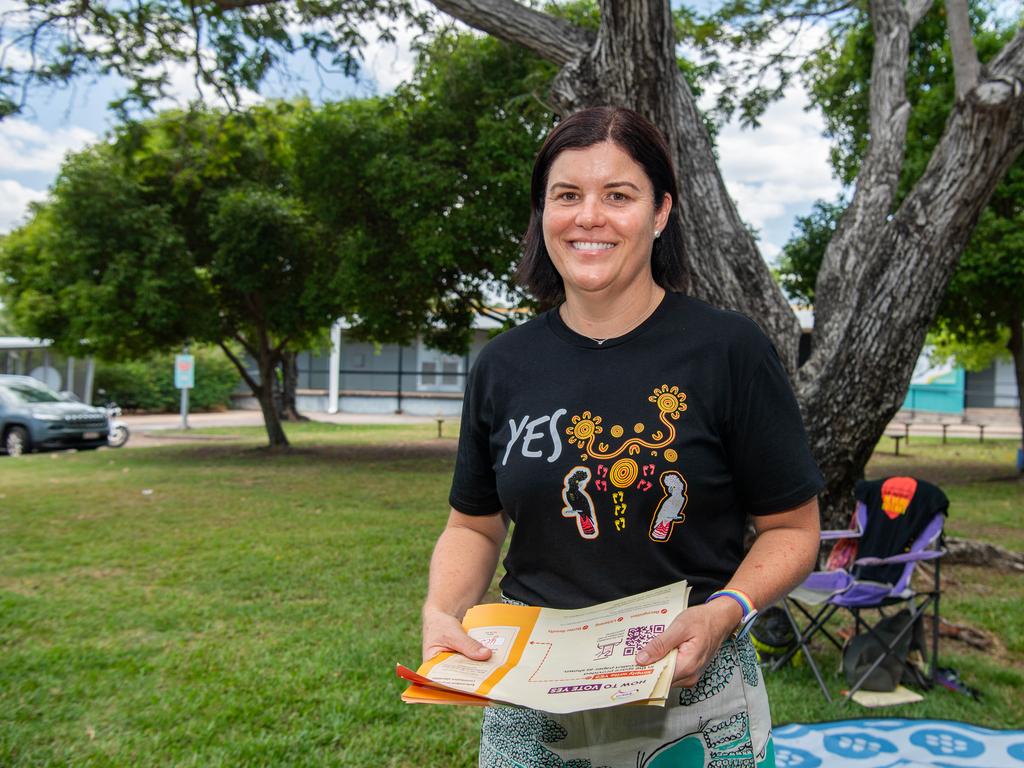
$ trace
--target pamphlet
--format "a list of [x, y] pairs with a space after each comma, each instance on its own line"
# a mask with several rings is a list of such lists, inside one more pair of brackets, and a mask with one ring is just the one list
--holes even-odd
[[462, 623], [468, 634], [493, 652], [490, 658], [480, 662], [452, 652], [441, 653], [421, 665], [416, 672], [398, 664], [397, 674], [413, 684], [402, 694], [407, 703], [486, 705], [501, 703], [523, 706], [553, 713], [566, 713], [628, 704], [664, 706], [672, 680], [676, 651], [672, 650], [664, 659], [647, 666], [639, 666], [634, 657], [652, 639], [666, 630], [670, 623], [686, 608], [690, 587], [683, 581], [637, 595], [581, 609], [561, 610], [500, 604], [477, 605], [468, 611]]

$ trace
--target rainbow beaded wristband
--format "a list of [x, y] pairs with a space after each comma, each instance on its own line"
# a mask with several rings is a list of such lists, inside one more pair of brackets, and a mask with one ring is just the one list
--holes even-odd
[[717, 598], [722, 597], [727, 597], [732, 599], [740, 605], [743, 614], [739, 624], [733, 636], [736, 639], [742, 638], [750, 629], [758, 613], [751, 599], [742, 591], [735, 589], [722, 589], [713, 593], [706, 599], [705, 603], [708, 603]]

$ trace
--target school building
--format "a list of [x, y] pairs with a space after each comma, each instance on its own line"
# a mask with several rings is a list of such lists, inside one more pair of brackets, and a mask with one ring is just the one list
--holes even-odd
[[[487, 318], [476, 318], [469, 350], [466, 355], [450, 355], [431, 348], [421, 341], [405, 346], [375, 344], [348, 339], [344, 323], [335, 323], [331, 331], [331, 344], [328, 350], [301, 352], [298, 357], [298, 408], [310, 412], [394, 413], [446, 417], [459, 415], [466, 376], [479, 353], [499, 328], [498, 323]], [[931, 365], [923, 354], [916, 368], [903, 407], [903, 411], [964, 417], [968, 409], [1017, 409], [1017, 397], [1013, 362], [1008, 358], [1000, 359], [982, 372], [969, 372], [951, 365]], [[21, 337], [0, 337], [0, 374], [29, 375], [44, 382], [57, 391], [73, 391], [84, 403], [94, 401], [95, 360], [62, 355], [44, 340]], [[233, 399], [234, 408], [259, 408], [257, 403], [242, 385]]]

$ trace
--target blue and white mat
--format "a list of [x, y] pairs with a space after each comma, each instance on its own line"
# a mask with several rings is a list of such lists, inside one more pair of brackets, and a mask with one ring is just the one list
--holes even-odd
[[1024, 768], [1024, 731], [998, 731], [950, 721], [903, 719], [860, 719], [806, 725], [792, 724], [773, 729], [777, 768], [990, 768]]

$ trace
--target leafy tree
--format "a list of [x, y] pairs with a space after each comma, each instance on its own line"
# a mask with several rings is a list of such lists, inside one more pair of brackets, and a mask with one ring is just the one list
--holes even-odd
[[[31, 334], [54, 340], [69, 353], [77, 354], [82, 338], [113, 357], [139, 355], [154, 346], [169, 346], [191, 336], [191, 319], [203, 315], [203, 308], [189, 303], [198, 290], [196, 271], [177, 256], [186, 249], [181, 234], [173, 227], [168, 206], [146, 200], [141, 184], [120, 174], [119, 161], [111, 147], [101, 145], [68, 158], [53, 189], [53, 202], [33, 206], [33, 214], [27, 224], [7, 235], [0, 250], [6, 303], [17, 326]], [[159, 269], [139, 273], [137, 263], [159, 265]]]
[[[336, 236], [343, 259], [345, 306], [355, 336], [374, 341], [407, 343], [417, 336], [439, 349], [461, 354], [467, 350], [474, 315], [487, 315], [507, 326], [533, 305], [511, 282], [529, 212], [528, 181], [535, 153], [553, 122], [552, 108], [544, 101], [556, 68], [525, 49], [488, 37], [446, 28], [420, 47], [413, 78], [390, 97], [333, 104], [308, 113], [293, 138], [297, 175], [307, 204]], [[559, 13], [591, 29], [597, 26], [596, 6], [585, 2], [559, 7]], [[695, 78], [700, 70], [680, 63], [686, 77]]]
[[296, 174], [306, 202], [336, 237], [342, 261], [344, 304], [356, 336], [379, 342], [407, 342], [419, 335], [436, 348], [463, 353], [468, 345], [473, 314], [490, 314], [502, 322], [510, 322], [509, 312], [495, 312], [494, 303], [518, 306], [524, 297], [513, 287], [511, 276], [528, 216], [528, 180], [533, 156], [551, 121], [551, 111], [535, 97], [534, 85], [549, 78], [551, 69], [522, 50], [489, 38], [454, 32], [441, 35], [421, 52], [414, 80], [391, 98], [338, 103], [308, 113], [295, 134]]
[[[505, 293], [511, 306], [523, 299], [511, 286], [511, 272], [528, 209], [525, 184], [536, 145], [550, 124], [550, 113], [532, 90], [551, 76], [550, 68], [522, 50], [488, 38], [451, 32], [422, 50], [415, 81], [392, 98], [345, 102], [316, 110], [281, 106], [232, 116], [175, 114], [121, 128], [114, 142], [71, 158], [55, 188], [53, 211], [42, 205], [29, 225], [14, 234], [6, 265], [7, 289], [25, 323], [68, 345], [83, 337], [112, 356], [132, 357], [154, 345], [165, 349], [187, 339], [236, 340], [259, 366], [260, 376], [249, 378], [243, 359], [234, 360], [267, 411], [273, 411], [273, 389], [280, 382], [287, 409], [289, 380], [294, 392], [294, 348], [311, 343], [333, 318], [323, 306], [352, 319], [354, 333], [376, 341], [407, 342], [419, 334], [442, 350], [465, 351], [475, 310], [488, 313], [492, 299]], [[87, 275], [99, 274], [106, 302], [119, 302], [126, 314], [86, 312], [68, 322], [72, 306], [88, 306], [101, 290]], [[97, 272], [97, 265], [115, 250], [122, 267], [114, 274]], [[83, 275], [63, 270], [83, 249], [88, 252]], [[103, 208], [112, 200], [125, 225], [112, 227]], [[267, 422], [272, 444], [282, 444], [284, 437], [271, 415]], [[54, 257], [35, 268], [46, 241]], [[318, 259], [314, 273], [294, 268]], [[87, 191], [91, 206], [78, 206]], [[510, 323], [510, 312], [495, 316]]]
[[928, 335], [929, 360], [934, 365], [945, 363], [952, 358], [958, 365], [968, 371], [975, 372], [982, 371], [991, 366], [998, 360], [1007, 356], [1008, 332], [999, 334], [994, 340], [988, 341], [974, 340], [970, 342], [962, 342], [958, 337], [939, 328]]
[[[1003, 342], [1014, 362], [1019, 418], [1024, 428], [1024, 162], [1018, 160], [992, 198], [981, 219], [943, 301], [936, 323], [942, 338], [975, 349]], [[969, 365], [973, 362], [960, 353], [959, 358]]]
[[[7, 237], [0, 254], [0, 269], [6, 277], [3, 290], [19, 325], [70, 350], [84, 343], [90, 353], [112, 358], [132, 358], [192, 340], [219, 344], [260, 402], [271, 446], [287, 446], [275, 401], [278, 366], [290, 348], [303, 346], [339, 314], [339, 258], [325, 246], [318, 224], [290, 187], [290, 158], [285, 137], [298, 108], [276, 104], [229, 116], [211, 112], [171, 113], [120, 129], [113, 139], [67, 159], [47, 204], [36, 207], [30, 222]], [[257, 378], [233, 349], [236, 343], [255, 361]]]
[[0, 336], [8, 336], [14, 334], [14, 330], [7, 313], [2, 303], [0, 303]]
[[[600, 0], [597, 29], [512, 0], [433, 0], [433, 6], [492, 36], [527, 49], [559, 68], [546, 100], [562, 115], [595, 104], [617, 104], [637, 109], [663, 127], [673, 151], [684, 208], [684, 228], [696, 296], [745, 312], [762, 324], [791, 368], [815, 454], [829, 482], [823, 503], [829, 523], [845, 519], [851, 491], [884, 427], [903, 400], [917, 355], [954, 268], [993, 189], [1024, 148], [1024, 31], [1019, 29], [982, 70], [972, 37], [966, 0], [947, 0], [945, 17], [955, 72], [955, 102], [925, 171], [894, 209], [907, 142], [907, 122], [915, 107], [906, 96], [911, 47], [932, 0], [870, 0], [867, 10], [874, 32], [867, 108], [871, 130], [850, 204], [826, 252], [815, 287], [816, 323], [814, 349], [809, 360], [796, 371], [799, 324], [738, 214], [719, 173], [710, 134], [676, 57], [678, 34], [690, 35], [689, 44], [716, 39], [742, 47], [771, 41], [776, 33], [814, 18], [828, 25], [826, 40], [843, 40], [859, 19], [863, 6], [843, 0], [773, 0], [727, 3], [722, 15], [728, 25], [673, 13], [668, 0]], [[383, 20], [406, 10], [395, 0], [333, 0], [309, 5], [277, 0], [218, 0], [205, 4], [184, 4], [174, 0], [141, 0], [101, 19], [94, 3], [67, 6], [60, 0], [39, 0], [14, 7], [19, 16], [3, 27], [37, 41], [48, 39], [52, 47], [38, 46], [33, 69], [3, 72], [12, 109], [21, 103], [21, 88], [31, 76], [66, 82], [91, 67], [109, 67], [126, 74], [138, 94], [152, 93], [160, 66], [191, 50], [200, 61], [199, 79], [220, 83], [225, 94], [258, 84], [274, 62], [274, 52], [290, 46], [341, 57], [352, 49], [354, 25], [379, 11]], [[792, 73], [789, 56], [776, 50], [767, 65], [784, 67], [771, 82], [768, 68], [754, 66], [752, 88], [727, 100], [753, 119]], [[726, 72], [726, 60], [714, 63]]]
[[[994, 191], [978, 222], [936, 314], [932, 341], [971, 367], [990, 364], [993, 342], [1001, 342], [1016, 362], [1018, 401], [1024, 401], [1024, 190], [1024, 159], [1018, 159]], [[822, 109], [833, 144], [831, 159], [838, 176], [848, 184], [856, 180], [869, 140], [867, 93], [871, 72], [864, 59], [873, 44], [872, 30], [866, 22], [850, 33], [840, 50], [819, 57], [806, 68], [813, 102]], [[908, 194], [923, 175], [954, 104], [955, 76], [943, 19], [944, 7], [939, 5], [920, 23], [920, 34], [912, 45], [907, 93], [915, 108], [909, 117], [907, 158], [899, 178], [897, 200]], [[784, 247], [779, 269], [782, 285], [793, 295], [813, 302], [813, 290], [825, 250], [845, 211], [845, 203], [829, 204], [819, 200], [812, 215], [798, 220], [795, 236]], [[975, 38], [981, 62], [988, 62], [1013, 35], [1013, 30], [987, 27], [983, 6], [974, 6], [974, 24], [981, 29]], [[1020, 415], [1024, 426], [1024, 405]]]
[[842, 200], [835, 203], [819, 200], [813, 204], [811, 215], [797, 217], [795, 224], [796, 233], [785, 245], [780, 256], [777, 278], [791, 299], [813, 305], [815, 284], [825, 250], [834, 234], [839, 220], [846, 207]]

